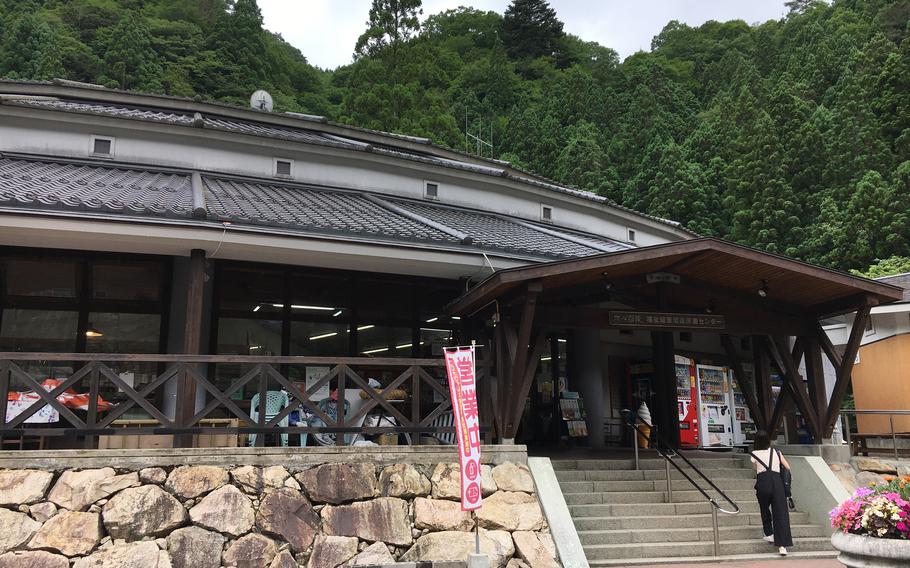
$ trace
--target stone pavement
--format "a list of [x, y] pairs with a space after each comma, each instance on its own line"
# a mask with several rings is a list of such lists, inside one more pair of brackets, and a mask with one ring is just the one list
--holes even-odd
[[770, 568], [774, 567], [787, 568], [843, 568], [843, 566], [834, 558], [818, 559], [780, 558], [782, 559], [725, 563], [684, 564], [662, 565], [661, 568]]

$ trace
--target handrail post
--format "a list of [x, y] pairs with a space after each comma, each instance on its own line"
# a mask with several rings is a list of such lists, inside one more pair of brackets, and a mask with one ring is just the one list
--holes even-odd
[[712, 512], [713, 535], [714, 543], [714, 555], [715, 557], [719, 556], [719, 533], [718, 518], [717, 507], [713, 506], [711, 508]]
[[637, 428], [633, 424], [633, 445], [634, 453], [635, 469], [637, 472], [640, 468], [639, 457], [639, 436], [641, 435]]
[[667, 483], [667, 487], [668, 503], [673, 503], [673, 496], [671, 476], [670, 463], [669, 459], [665, 459], [666, 477]]
[[893, 419], [894, 415], [889, 413], [889, 420], [891, 432], [893, 446], [894, 456], [895, 460], [899, 459], [898, 448], [897, 449], [896, 437]]

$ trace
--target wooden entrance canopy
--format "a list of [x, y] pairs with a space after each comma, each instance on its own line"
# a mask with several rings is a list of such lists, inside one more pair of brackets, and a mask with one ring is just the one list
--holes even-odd
[[[490, 318], [496, 323], [493, 341], [497, 384], [493, 391], [496, 425], [501, 438], [514, 438], [548, 330], [571, 328], [627, 328], [633, 319], [651, 331], [658, 394], [655, 416], [669, 439], [678, 439], [672, 330], [705, 331], [708, 326], [719, 335], [757, 424], [773, 433], [778, 429], [785, 411], [793, 402], [806, 419], [817, 442], [831, 436], [871, 307], [902, 299], [900, 288], [716, 239], [702, 238], [496, 272], [446, 307], [451, 316]], [[844, 354], [836, 352], [821, 327], [818, 319], [855, 311], [857, 315]], [[730, 335], [749, 336], [753, 340], [754, 384], [747, 384]], [[837, 371], [836, 385], [829, 401], [826, 393], [822, 363], [823, 352]], [[770, 375], [774, 364], [786, 383], [773, 408]], [[805, 355], [808, 386], [799, 373], [800, 362]], [[636, 318], [632, 311], [650, 312]]]

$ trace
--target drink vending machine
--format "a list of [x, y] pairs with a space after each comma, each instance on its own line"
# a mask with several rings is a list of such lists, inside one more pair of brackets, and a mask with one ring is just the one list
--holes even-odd
[[695, 362], [691, 359], [675, 354], [675, 370], [677, 385], [677, 393], [680, 441], [682, 447], [697, 447], [699, 443], [699, 428], [697, 406]]
[[699, 417], [700, 447], [731, 447], [733, 443], [732, 408], [730, 397], [730, 387], [728, 381], [728, 368], [706, 365], [697, 365], [696, 370]]

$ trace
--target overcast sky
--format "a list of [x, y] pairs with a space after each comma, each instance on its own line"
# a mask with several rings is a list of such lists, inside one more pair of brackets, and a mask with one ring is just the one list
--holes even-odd
[[[615, 49], [622, 59], [639, 50], [648, 50], [652, 39], [666, 23], [674, 19], [696, 26], [710, 20], [724, 21], [738, 19], [753, 23], [782, 18], [787, 12], [783, 0], [550, 0], [550, 5], [555, 9], [567, 32]], [[371, 0], [259, 0], [266, 29], [279, 33], [290, 43], [301, 50], [311, 64], [324, 68], [332, 68], [349, 63], [357, 38], [365, 29]], [[503, 13], [511, 0], [423, 0], [423, 17], [462, 5]]]

